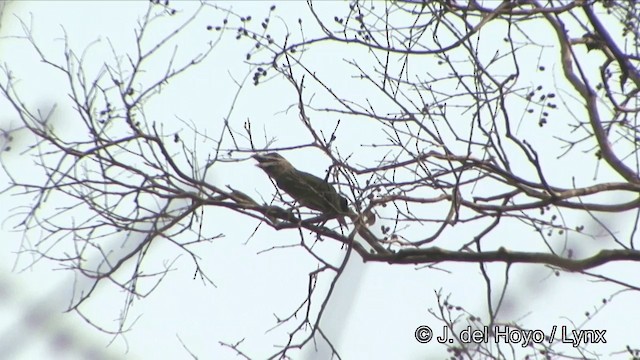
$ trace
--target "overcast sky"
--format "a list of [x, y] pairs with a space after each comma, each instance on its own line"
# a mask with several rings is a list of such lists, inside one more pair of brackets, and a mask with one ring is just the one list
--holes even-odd
[[[308, 274], [316, 266], [303, 249], [292, 247], [262, 252], [278, 244], [295, 244], [299, 235], [260, 226], [256, 236], [252, 236], [258, 222], [229, 211], [205, 210], [205, 231], [226, 235], [196, 249], [216, 287], [194, 278], [195, 267], [192, 260], [170, 243], [156, 245], [150, 251], [156, 270], [171, 262], [171, 272], [148, 297], [135, 300], [129, 316], [131, 330], [116, 338], [90, 326], [74, 312], [66, 313], [73, 291], [85, 285], [53, 260], [40, 260], [29, 266], [36, 258], [32, 254], [16, 252], [38, 241], [34, 232], [28, 240], [13, 230], [30, 198], [2, 195], [0, 252], [0, 359], [97, 358], [113, 359], [188, 358], [186, 348], [201, 359], [238, 359], [232, 350], [220, 346], [219, 341], [233, 343], [243, 339], [248, 354], [269, 354], [276, 350], [273, 345], [287, 340], [280, 328], [270, 331], [278, 316], [286, 316], [305, 298]], [[435, 293], [440, 290], [469, 311], [486, 317], [485, 288], [476, 264], [446, 264], [446, 271], [425, 270], [408, 265], [364, 264], [354, 253], [322, 324], [334, 337], [343, 359], [419, 359], [444, 357], [444, 348], [435, 343], [419, 344], [413, 337], [418, 325], [430, 325], [440, 331], [442, 325], [428, 313], [429, 309], [437, 310]], [[54, 123], [68, 128], [66, 135], [78, 136], [62, 76], [41, 63], [26, 40], [14, 37], [23, 33], [20, 21], [32, 28], [35, 41], [53, 61], [63, 61], [65, 32], [71, 48], [80, 53], [97, 39], [87, 54], [88, 74], [96, 74], [103, 59], [111, 56], [109, 43], [122, 54], [132, 51], [136, 20], [147, 10], [147, 2], [104, 1], [78, 2], [19, 1], [8, 4], [2, 16], [0, 58], [21, 82], [19, 89], [26, 102], [46, 110], [57, 103]], [[182, 121], [193, 122], [200, 131], [215, 135], [237, 91], [235, 84], [250, 71], [243, 59], [248, 44], [234, 41], [232, 36], [225, 36], [205, 62], [179, 78], [148, 104], [147, 116], [165, 125], [166, 132], [179, 131], [183, 139], [191, 136]], [[503, 313], [547, 333], [551, 327], [584, 321], [584, 313], [599, 305], [592, 299], [609, 297], [615, 287], [608, 284], [586, 284], [568, 273], [556, 278], [543, 266], [519, 265], [511, 275], [521, 281], [513, 285]], [[250, 118], [257, 133], [264, 131], [278, 138], [278, 146], [287, 146], [306, 136], [304, 129], [288, 127], [287, 119], [297, 119], [291, 89], [282, 81], [275, 81], [255, 90], [250, 84], [241, 94], [230, 119], [237, 125]], [[589, 324], [589, 328], [606, 328], [610, 346], [602, 345], [593, 349], [604, 354], [638, 340], [623, 323], [640, 324], [640, 317], [631, 295], [615, 297], [615, 306], [605, 307]], [[269, 198], [275, 189], [251, 160], [227, 165], [206, 180], [222, 187], [228, 184], [257, 198]], [[103, 285], [84, 306], [84, 313], [106, 330], [114, 330], [127, 297], [114, 286]], [[206, 25], [219, 25], [223, 14], [210, 9], [184, 31], [177, 60], [186, 59], [204, 50], [219, 35], [206, 29]], [[39, 179], [42, 175], [29, 157], [21, 153], [30, 143], [31, 137], [17, 133], [13, 149], [2, 156], [9, 167], [20, 168], [21, 177]], [[310, 15], [302, 2], [277, 2], [277, 20], [294, 28], [298, 17], [311, 23]], [[312, 152], [302, 152], [289, 158], [300, 169], [322, 176], [329, 163]], [[263, 17], [268, 14], [270, 2], [220, 2], [219, 6], [232, 8], [237, 13]], [[0, 127], [7, 130], [19, 125], [14, 113], [0, 99]], [[328, 48], [319, 62], [341, 62], [351, 56]], [[322, 243], [318, 244], [327, 258], [339, 263], [344, 251]], [[345, 12], [346, 2], [324, 2], [322, 11]], [[363, 138], [380, 136], [354, 124], [349, 132]], [[176, 2], [175, 7], [188, 14], [195, 9], [197, 2]], [[517, 241], [525, 235], [503, 230], [503, 236]], [[324, 353], [304, 352], [308, 359], [323, 359]], [[336, 84], [344, 70], [335, 65]], [[582, 176], [593, 177], [592, 169], [584, 169]], [[553, 68], [553, 49], [548, 50], [549, 62]], [[346, 136], [340, 139], [345, 149], [350, 146]], [[357, 154], [364, 161], [374, 152]], [[622, 267], [610, 266], [611, 271], [623, 271]], [[500, 273], [505, 268], [496, 266], [491, 270]], [[46, 206], [59, 206], [53, 198]], [[0, 172], [0, 181], [6, 184], [5, 174]]]

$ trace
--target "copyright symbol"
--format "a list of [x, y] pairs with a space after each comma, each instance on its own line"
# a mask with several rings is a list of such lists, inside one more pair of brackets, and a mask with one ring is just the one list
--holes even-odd
[[433, 337], [433, 333], [432, 329], [428, 326], [422, 325], [423, 326], [418, 326], [415, 331], [415, 339], [420, 343], [426, 343], [430, 342]]

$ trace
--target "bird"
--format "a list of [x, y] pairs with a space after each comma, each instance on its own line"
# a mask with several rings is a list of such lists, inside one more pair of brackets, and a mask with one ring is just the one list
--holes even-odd
[[267, 175], [275, 181], [279, 189], [286, 193], [303, 206], [320, 212], [328, 216], [336, 218], [341, 225], [347, 225], [343, 217], [350, 213], [347, 199], [338, 193], [334, 187], [326, 181], [312, 174], [298, 170], [288, 161], [279, 154], [275, 152], [263, 154], [256, 154], [252, 156], [258, 162], [257, 166], [263, 170]]

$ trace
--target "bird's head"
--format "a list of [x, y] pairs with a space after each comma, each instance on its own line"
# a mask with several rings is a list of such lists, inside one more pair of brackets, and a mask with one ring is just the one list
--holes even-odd
[[283, 157], [277, 153], [273, 152], [272, 153], [260, 154], [256, 154], [252, 156], [258, 162], [257, 166], [267, 173], [268, 175], [273, 176], [289, 171], [294, 169], [292, 165]]

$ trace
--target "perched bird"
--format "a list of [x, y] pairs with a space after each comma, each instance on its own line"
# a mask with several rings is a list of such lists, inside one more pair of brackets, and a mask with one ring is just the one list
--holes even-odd
[[311, 209], [319, 211], [326, 215], [337, 218], [341, 225], [347, 225], [343, 217], [349, 213], [347, 199], [339, 194], [333, 186], [324, 180], [314, 175], [304, 172], [298, 170], [282, 156], [274, 152], [261, 155], [257, 154], [252, 157], [259, 162], [256, 166], [261, 168], [266, 174], [274, 180], [279, 188], [285, 192], [302, 205]]

